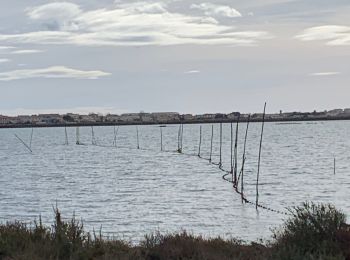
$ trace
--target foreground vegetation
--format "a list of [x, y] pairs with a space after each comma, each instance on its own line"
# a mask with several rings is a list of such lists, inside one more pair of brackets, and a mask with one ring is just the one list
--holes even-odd
[[350, 259], [350, 232], [349, 227], [345, 222], [345, 215], [330, 205], [318, 205], [306, 203], [302, 206], [290, 209], [292, 216], [284, 223], [282, 227], [274, 232], [273, 240], [260, 244], [256, 243], [246, 244], [238, 240], [224, 240], [220, 238], [208, 239], [184, 233], [168, 235], [155, 234], [148, 236], [138, 245], [134, 246], [124, 241], [103, 239], [101, 235], [91, 234], [84, 231], [82, 223], [73, 218], [67, 222], [63, 221], [59, 211], [55, 209], [55, 221], [51, 227], [44, 226], [41, 221], [35, 222], [34, 228], [29, 228], [24, 224], [17, 222], [0, 225], [0, 259], [156, 259], [265, 259]]

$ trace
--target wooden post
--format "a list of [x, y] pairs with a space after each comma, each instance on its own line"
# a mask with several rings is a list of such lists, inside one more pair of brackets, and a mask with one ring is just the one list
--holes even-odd
[[67, 128], [65, 124], [65, 145], [68, 145], [69, 144], [68, 139]]
[[198, 157], [201, 157], [200, 153], [201, 155], [201, 150], [202, 136], [202, 127], [200, 124], [200, 129], [199, 133], [200, 131], [199, 138], [199, 144], [198, 153]]
[[93, 126], [91, 126], [91, 141], [92, 145], [96, 145], [97, 144], [95, 139], [94, 130]]
[[30, 137], [30, 142], [29, 146], [31, 149], [32, 145], [32, 142], [34, 129], [32, 126], [31, 136]]
[[178, 134], [178, 147], [177, 152], [181, 153], [180, 152], [180, 137], [181, 125], [179, 125]]
[[261, 134], [260, 141], [259, 149], [258, 164], [257, 176], [256, 185], [256, 209], [258, 209], [259, 191], [259, 181], [260, 167], [261, 153], [262, 145], [263, 135], [265, 119], [266, 106], [266, 102], [265, 101], [264, 108], [262, 122]]
[[238, 129], [239, 123], [240, 116], [239, 115], [237, 120], [236, 127], [236, 133], [235, 138], [234, 155], [235, 159], [234, 160], [234, 185], [236, 188], [238, 184], [237, 181], [237, 175], [238, 159], [238, 150], [237, 152], [238, 144], [238, 133], [239, 127]]
[[219, 151], [220, 155], [219, 164], [219, 168], [223, 167], [222, 166], [222, 123], [220, 123], [220, 149]]
[[214, 125], [212, 125], [211, 130], [211, 137], [210, 152], [209, 161], [211, 164], [212, 158], [213, 144], [214, 130]]
[[231, 145], [230, 150], [230, 155], [231, 169], [230, 171], [232, 179], [232, 183], [234, 183], [233, 167], [233, 126], [232, 121], [230, 125], [231, 129], [230, 141]]
[[244, 201], [244, 172], [244, 168], [246, 157], [245, 158], [246, 148], [246, 143], [247, 139], [248, 131], [250, 120], [250, 116], [249, 114], [247, 121], [246, 133], [245, 134], [244, 145], [242, 161], [241, 176], [241, 192], [242, 204]]
[[76, 127], [76, 144], [79, 145], [80, 145], [80, 134], [79, 127], [80, 126]]
[[113, 146], [117, 147], [116, 146], [116, 129], [115, 125], [113, 129], [114, 133], [113, 131], [114, 135], [113, 142]]
[[185, 125], [181, 124], [181, 154], [183, 151], [183, 132], [184, 126]]
[[140, 149], [139, 140], [139, 135], [138, 126], [136, 126], [137, 142], [137, 149]]
[[161, 148], [161, 151], [163, 151], [163, 136], [162, 127], [160, 127], [160, 139], [161, 143], [160, 141]]
[[31, 152], [29, 153], [33, 153], [31, 147], [30, 149], [29, 145], [26, 144], [20, 137], [15, 134], [14, 134], [17, 139]]

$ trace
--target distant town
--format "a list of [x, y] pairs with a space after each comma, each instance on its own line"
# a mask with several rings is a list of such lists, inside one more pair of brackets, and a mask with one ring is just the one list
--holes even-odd
[[[0, 128], [25, 127], [46, 127], [63, 126], [118, 125], [124, 125], [175, 124], [182, 123], [186, 124], [197, 123], [209, 123], [247, 121], [249, 116], [250, 121], [255, 122], [263, 121], [263, 113], [243, 114], [239, 112], [233, 112], [228, 114], [214, 113], [194, 115], [190, 114], [182, 114], [175, 112], [167, 112], [149, 113], [141, 112], [139, 113], [128, 113], [119, 115], [115, 114], [109, 114], [105, 115], [93, 113], [86, 115], [71, 113], [61, 115], [57, 114], [20, 115], [16, 116], [10, 116], [0, 115]], [[350, 108], [344, 109], [334, 109], [329, 111], [297, 112], [283, 112], [265, 115], [265, 121], [271, 122], [288, 121], [304, 121], [327, 120], [350, 120]]]

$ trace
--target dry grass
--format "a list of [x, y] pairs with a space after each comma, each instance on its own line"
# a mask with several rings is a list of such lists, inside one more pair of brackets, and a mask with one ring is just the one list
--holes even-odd
[[51, 227], [44, 226], [40, 221], [35, 223], [34, 228], [29, 228], [24, 224], [17, 222], [0, 225], [0, 259], [148, 259], [152, 260], [171, 259], [211, 259], [215, 260], [238, 259], [350, 259], [350, 231], [345, 223], [345, 215], [329, 205], [318, 205], [305, 203], [302, 207], [292, 208], [293, 217], [286, 221], [279, 231], [275, 232], [274, 240], [266, 244], [259, 244], [255, 243], [247, 244], [235, 239], [225, 240], [220, 238], [208, 239], [186, 233], [164, 235], [157, 233], [146, 236], [140, 244], [135, 246], [121, 240], [111, 240], [103, 239], [101, 234], [91, 234], [85, 231], [82, 223], [73, 218], [69, 221], [63, 221], [59, 211], [55, 209], [55, 221]]

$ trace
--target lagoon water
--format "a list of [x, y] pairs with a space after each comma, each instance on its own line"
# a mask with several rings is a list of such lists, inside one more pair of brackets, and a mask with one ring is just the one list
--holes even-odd
[[[160, 152], [160, 128], [156, 126], [138, 126], [141, 150], [136, 149], [136, 126], [120, 126], [117, 138], [117, 147], [113, 147], [113, 127], [93, 127], [98, 146], [91, 145], [91, 127], [80, 127], [81, 142], [86, 145], [75, 145], [75, 128], [68, 128], [69, 145], [65, 145], [65, 128], [46, 128], [34, 129], [32, 154], [17, 140], [14, 133], [28, 143], [32, 129], [0, 129], [0, 222], [17, 220], [31, 222], [40, 215], [45, 223], [50, 224], [53, 219], [53, 207], [57, 204], [67, 219], [74, 214], [77, 218], [83, 219], [86, 230], [101, 229], [104, 234], [136, 242], [145, 235], [155, 231], [176, 232], [183, 230], [206, 236], [236, 237], [252, 241], [271, 236], [271, 229], [279, 226], [286, 216], [261, 209], [257, 212], [252, 205], [242, 203], [230, 184], [222, 179], [223, 171], [194, 155], [198, 152], [199, 125], [184, 125], [183, 155], [176, 153], [177, 145], [178, 126], [170, 125], [162, 129], [164, 150]], [[262, 204], [284, 212], [287, 207], [299, 205], [304, 201], [331, 202], [350, 216], [349, 192], [350, 188], [350, 121], [286, 123], [266, 123], [265, 128], [261, 161], [260, 200]], [[255, 200], [255, 184], [261, 123], [250, 123], [247, 145], [247, 158], [245, 166], [245, 191], [248, 199]], [[230, 169], [230, 124], [223, 124], [223, 167]], [[209, 157], [211, 125], [203, 125], [202, 156]], [[245, 123], [240, 123], [239, 128], [239, 168], [241, 164]], [[215, 124], [214, 161], [218, 162], [219, 146], [219, 125]], [[336, 174], [334, 175], [334, 158], [336, 158]]]

